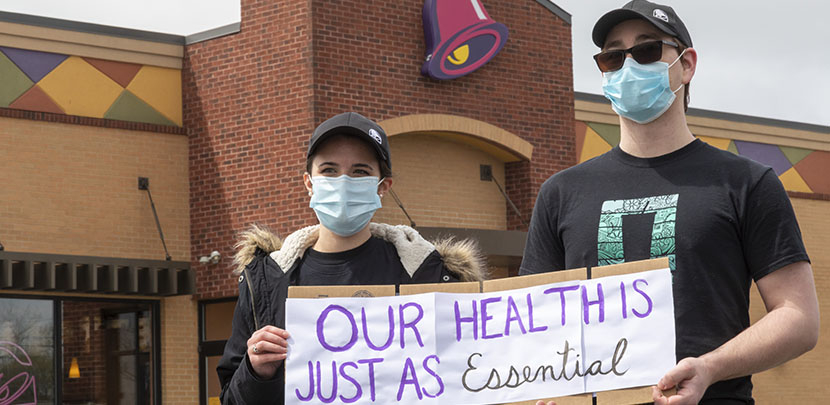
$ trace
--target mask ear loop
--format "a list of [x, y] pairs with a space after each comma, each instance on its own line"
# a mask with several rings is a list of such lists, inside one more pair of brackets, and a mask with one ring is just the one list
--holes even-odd
[[[688, 49], [689, 48], [685, 48], [679, 55], [668, 67], [667, 70], [669, 69], [680, 60], [685, 53]], [[681, 84], [677, 89], [672, 91], [673, 94], [675, 94], [686, 85], [682, 83]]]
[[[382, 178], [381, 178], [379, 182], [377, 184], [378, 187], [385, 181], [385, 177], [384, 177]], [[383, 197], [383, 193], [379, 193], [381, 192], [378, 193], [381, 198]]]

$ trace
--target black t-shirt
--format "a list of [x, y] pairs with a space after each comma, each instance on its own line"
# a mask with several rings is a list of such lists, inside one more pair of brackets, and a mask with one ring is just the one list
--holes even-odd
[[377, 237], [372, 237], [363, 244], [351, 250], [333, 253], [324, 253], [308, 248], [297, 271], [297, 285], [378, 285], [399, 284], [408, 282], [410, 278], [403, 266], [394, 245]]
[[[543, 184], [538, 195], [530, 226], [520, 274], [528, 274], [669, 256], [672, 271], [675, 307], [677, 359], [704, 354], [715, 349], [749, 326], [748, 306], [751, 280], [757, 280], [786, 265], [808, 259], [788, 196], [773, 170], [756, 162], [712, 147], [698, 140], [676, 151], [656, 158], [638, 158], [625, 153], [618, 147], [594, 159], [555, 174]], [[751, 382], [749, 376], [713, 384], [703, 398], [751, 399]]]

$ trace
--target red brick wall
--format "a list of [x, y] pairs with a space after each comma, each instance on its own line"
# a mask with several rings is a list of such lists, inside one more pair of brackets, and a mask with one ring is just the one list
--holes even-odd
[[[421, 19], [423, 0], [392, 2], [385, 0], [296, 0], [279, 2], [243, 0], [241, 33], [187, 47], [183, 73], [185, 125], [190, 133], [191, 218], [193, 258], [215, 250], [230, 258], [235, 233], [254, 220], [271, 226], [282, 234], [315, 221], [312, 211], [307, 208], [307, 195], [300, 182], [307, 139], [316, 124], [337, 113], [353, 109], [377, 121], [411, 114], [436, 113], [460, 115], [494, 124], [534, 144], [533, 162], [507, 164], [505, 187], [527, 221], [539, 186], [550, 174], [574, 164], [573, 105], [570, 25], [533, 0], [483, 0], [490, 16], [510, 29], [509, 39], [499, 55], [482, 68], [465, 77], [442, 83], [419, 75], [425, 49]], [[196, 264], [199, 298], [235, 295], [237, 287], [226, 258], [216, 267]], [[508, 208], [508, 228], [521, 229], [521, 223]]]
[[[502, 128], [530, 142], [535, 147], [531, 163], [509, 164], [506, 185], [510, 197], [528, 221], [538, 188], [545, 179], [555, 172], [574, 164], [572, 67], [570, 25], [533, 0], [482, 0], [490, 17], [508, 26], [509, 38], [501, 52], [486, 65], [469, 75], [450, 81], [436, 81], [418, 74], [426, 52], [421, 17], [424, 0], [389, 1], [385, 0], [313, 1], [314, 29], [314, 83], [316, 107], [315, 118], [318, 122], [343, 110], [352, 109], [376, 120], [421, 113], [441, 113], [459, 115], [487, 122]], [[521, 229], [521, 223], [508, 208], [508, 228]]]
[[240, 33], [186, 47], [183, 74], [184, 124], [188, 129], [190, 141], [191, 219], [192, 259], [217, 250], [222, 253], [223, 259], [218, 265], [203, 266], [194, 260], [193, 265], [197, 275], [196, 287], [200, 298], [234, 295], [237, 291], [236, 278], [230, 276], [230, 260], [236, 232], [255, 221], [272, 226], [281, 233], [312, 220], [313, 213], [307, 212], [304, 189], [301, 184], [301, 169], [306, 136], [314, 129], [311, 63], [311, 17], [309, 1], [242, 0]]

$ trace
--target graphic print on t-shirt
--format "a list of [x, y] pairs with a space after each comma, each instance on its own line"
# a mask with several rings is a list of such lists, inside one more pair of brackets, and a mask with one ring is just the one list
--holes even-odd
[[598, 266], [652, 258], [669, 257], [671, 271], [675, 270], [675, 231], [677, 203], [679, 198], [678, 194], [667, 195], [621, 200], [607, 200], [602, 205], [598, 233]]

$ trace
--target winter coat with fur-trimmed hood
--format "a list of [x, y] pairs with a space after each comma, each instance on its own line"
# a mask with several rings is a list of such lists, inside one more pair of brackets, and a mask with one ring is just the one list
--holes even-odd
[[[315, 243], [318, 237], [319, 224], [295, 231], [282, 242], [276, 235], [265, 228], [254, 226], [242, 234], [238, 243], [234, 262], [237, 266], [234, 272], [239, 282], [239, 296], [233, 318], [232, 334], [226, 345], [217, 370], [222, 388], [221, 397], [222, 404], [284, 404], [284, 365], [280, 366], [272, 380], [261, 380], [254, 372], [247, 357], [247, 341], [255, 331], [267, 325], [284, 328], [285, 308], [288, 286], [296, 282], [295, 270], [299, 268], [305, 251]], [[486, 278], [486, 264], [475, 243], [468, 240], [458, 241], [450, 239], [434, 242], [427, 241], [410, 226], [370, 223], [371, 234], [392, 244], [396, 249], [402, 265], [411, 278], [411, 283], [430, 283], [454, 281], [480, 281]]]

